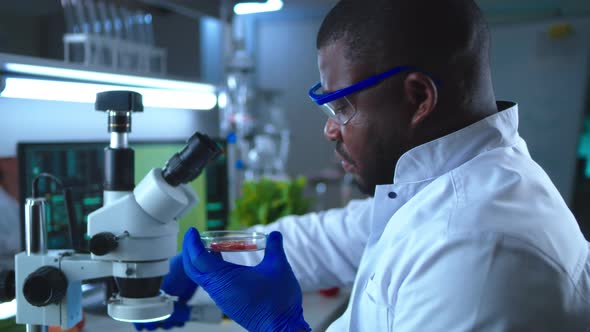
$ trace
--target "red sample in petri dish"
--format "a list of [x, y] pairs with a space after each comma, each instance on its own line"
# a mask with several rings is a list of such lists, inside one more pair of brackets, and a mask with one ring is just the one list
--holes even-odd
[[238, 231], [207, 231], [202, 233], [201, 234], [201, 240], [206, 249], [213, 251], [235, 252], [240, 251], [252, 251], [264, 249], [266, 244], [266, 234], [258, 232]]
[[321, 289], [318, 292], [322, 295], [326, 297], [334, 297], [338, 295], [340, 291], [340, 288], [336, 287], [331, 288]]
[[246, 241], [226, 241], [224, 242], [212, 242], [209, 246], [211, 250], [218, 251], [236, 251], [255, 250], [259, 249], [255, 243], [249, 243]]

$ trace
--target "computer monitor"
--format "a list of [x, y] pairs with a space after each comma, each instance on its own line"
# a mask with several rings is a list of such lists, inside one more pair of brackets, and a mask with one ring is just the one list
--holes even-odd
[[[42, 172], [50, 173], [58, 177], [71, 189], [74, 214], [78, 232], [77, 238], [83, 250], [88, 250], [88, 239], [86, 235], [86, 227], [88, 214], [102, 206], [103, 200], [104, 148], [109, 144], [105, 142], [27, 142], [18, 144], [17, 148], [19, 167], [19, 192], [21, 208], [21, 242], [24, 250], [24, 203], [26, 198], [31, 196], [33, 178]], [[192, 226], [205, 230], [217, 230], [226, 228], [228, 217], [227, 160], [223, 154], [216, 161], [209, 164], [200, 176], [190, 184], [199, 197], [199, 203], [179, 221], [179, 247], [186, 230]], [[39, 184], [39, 191], [47, 200], [47, 215], [48, 249], [70, 248], [69, 227], [63, 202], [63, 195], [54, 183], [42, 180]], [[185, 142], [131, 142], [129, 146], [135, 150], [135, 181], [136, 185], [152, 168], [161, 167], [175, 153], [181, 150]], [[225, 141], [216, 138], [216, 142], [225, 148]]]

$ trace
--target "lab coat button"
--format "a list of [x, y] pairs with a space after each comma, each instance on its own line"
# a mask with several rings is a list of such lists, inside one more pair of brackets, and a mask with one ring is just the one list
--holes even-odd
[[392, 191], [393, 192], [389, 192], [388, 195], [389, 198], [394, 199], [398, 196], [397, 195], [396, 193]]

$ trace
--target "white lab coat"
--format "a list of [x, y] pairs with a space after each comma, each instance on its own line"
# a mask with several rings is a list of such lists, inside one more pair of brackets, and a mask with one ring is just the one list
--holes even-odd
[[[347, 311], [327, 329], [333, 331], [585, 331], [590, 328], [590, 265], [588, 246], [574, 218], [547, 175], [531, 158], [524, 141], [518, 134], [518, 110], [514, 103], [500, 103], [499, 108], [504, 110], [457, 132], [415, 148], [403, 155], [396, 166], [393, 184], [378, 186], [374, 198], [350, 203], [346, 208], [297, 217], [284, 218], [271, 225], [257, 228], [264, 231], [279, 230], [283, 233], [287, 257], [304, 290], [354, 284]], [[235, 262], [248, 264], [253, 258], [244, 253], [230, 259]]]

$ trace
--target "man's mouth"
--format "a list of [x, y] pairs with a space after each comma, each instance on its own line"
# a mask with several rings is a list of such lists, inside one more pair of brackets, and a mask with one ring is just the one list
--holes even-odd
[[353, 173], [355, 169], [355, 165], [348, 154], [344, 152], [344, 151], [341, 146], [341, 142], [338, 142], [335, 149], [336, 153], [341, 161], [341, 165], [346, 172]]

